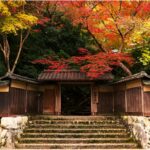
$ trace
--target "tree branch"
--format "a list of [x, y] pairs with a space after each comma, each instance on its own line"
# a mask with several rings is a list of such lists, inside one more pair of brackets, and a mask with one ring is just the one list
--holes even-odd
[[4, 51], [2, 44], [0, 42], [0, 48], [3, 53]]
[[129, 30], [125, 32], [123, 36], [125, 37], [134, 29], [135, 25], [134, 23], [133, 25]]
[[6, 53], [6, 57], [7, 63], [6, 61], [7, 65], [8, 72], [10, 72], [10, 60], [9, 62], [10, 56], [10, 48], [9, 43], [6, 35], [6, 51], [7, 49]]
[[119, 3], [119, 14], [121, 12], [122, 6], [122, 0], [120, 0]]
[[98, 47], [99, 47], [101, 51], [106, 52], [108, 51], [104, 49], [102, 45], [95, 37], [92, 33], [88, 28], [87, 26], [87, 30], [88, 32], [92, 37], [96, 43]]
[[136, 16], [137, 12], [138, 14], [138, 9], [142, 3], [142, 1], [139, 1], [137, 7], [135, 8], [135, 12], [133, 12], [132, 17]]
[[28, 37], [30, 32], [30, 29], [29, 28], [24, 38], [23, 40], [23, 34], [21, 30], [20, 37], [20, 44], [19, 48], [15, 61], [11, 70], [11, 74], [15, 72], [14, 71], [18, 62], [22, 49], [24, 43]]
[[5, 33], [3, 36], [3, 47], [2, 44], [0, 45], [1, 49], [2, 53], [3, 51], [4, 62], [7, 69], [7, 72], [10, 72], [10, 66], [9, 62], [10, 50], [9, 42], [8, 41], [7, 36]]
[[119, 65], [128, 75], [132, 75], [131, 71], [121, 62], [120, 61]]
[[116, 32], [110, 29], [108, 29], [104, 21], [103, 20], [101, 21], [105, 28], [110, 32], [117, 34], [119, 32]]

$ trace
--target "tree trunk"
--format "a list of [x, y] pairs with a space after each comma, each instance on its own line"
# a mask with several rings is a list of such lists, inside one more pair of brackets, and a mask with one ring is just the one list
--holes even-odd
[[12, 68], [10, 72], [12, 73], [10, 74], [14, 73], [16, 67], [20, 56], [21, 54], [23, 45], [25, 41], [28, 37], [30, 32], [30, 30], [28, 30], [24, 38], [23, 39], [23, 34], [21, 30], [20, 37], [20, 43], [18, 52], [15, 60]]
[[96, 38], [93, 34], [88, 28], [87, 26], [87, 30], [88, 32], [92, 37], [96, 43], [98, 47], [99, 47], [101, 51], [106, 52], [106, 51], [103, 47], [102, 45]]
[[8, 73], [9, 71], [10, 73], [10, 60], [9, 62], [10, 56], [10, 48], [8, 40], [7, 35], [4, 35], [3, 38], [3, 46], [1, 45], [0, 44], [1, 50], [3, 52], [4, 62]]
[[131, 71], [128, 69], [130, 68], [128, 68], [121, 62], [120, 61], [119, 65], [128, 75], [132, 75]]
[[3, 39], [3, 44], [0, 44], [0, 50], [2, 51], [3, 55], [6, 68], [6, 72], [4, 76], [0, 77], [0, 79], [2, 79], [14, 73], [16, 66], [18, 62], [19, 58], [21, 54], [22, 48], [25, 41], [28, 37], [30, 32], [30, 28], [26, 33], [25, 37], [23, 39], [23, 34], [21, 30], [20, 35], [20, 43], [18, 52], [14, 62], [12, 66], [12, 68], [10, 68], [10, 47], [9, 42], [6, 34], [5, 36], [4, 34]]

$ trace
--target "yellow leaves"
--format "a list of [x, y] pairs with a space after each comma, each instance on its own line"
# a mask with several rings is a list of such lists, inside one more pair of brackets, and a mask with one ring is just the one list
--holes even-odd
[[80, 30], [84, 33], [87, 33], [87, 30], [86, 29], [82, 29]]
[[127, 41], [125, 42], [129, 44], [127, 45], [131, 45], [140, 44], [144, 41], [145, 38], [150, 36], [150, 19], [145, 21], [141, 20], [139, 21], [138, 19], [138, 22], [134, 25], [136, 25], [134, 30]]
[[[23, 7], [22, 10], [19, 8], [20, 11], [16, 11], [16, 7], [17, 8], [24, 5], [25, 4], [25, 0], [19, 0], [15, 1], [13, 0], [9, 0], [7, 1], [0, 1], [0, 12], [2, 15], [2, 17], [0, 19], [0, 33], [5, 34], [14, 33], [12, 34], [17, 34], [18, 29], [19, 30], [22, 30], [30, 28], [32, 25], [36, 24], [37, 20], [38, 20], [37, 17], [33, 16], [34, 15], [27, 14], [23, 11]], [[11, 13], [11, 7], [15, 8], [14, 9]]]
[[98, 5], [92, 10], [95, 12], [99, 11], [101, 8], [101, 7], [102, 6]]
[[28, 27], [33, 25], [36, 24], [38, 19], [37, 18], [37, 17], [27, 14], [23, 13], [19, 13], [15, 15], [17, 16], [16, 17], [18, 18], [18, 21], [22, 22], [24, 25], [28, 26]]
[[31, 15], [23, 14], [20, 13], [15, 16], [10, 16], [6, 18], [5, 18], [3, 22], [1, 20], [0, 25], [0, 32], [7, 34], [11, 33], [16, 34], [17, 34], [17, 30], [21, 30], [29, 28], [34, 24], [37, 22], [37, 18]]
[[3, 16], [10, 16], [11, 14], [9, 11], [8, 7], [1, 1], [0, 2], [0, 14]]
[[25, 0], [7, 0], [7, 5], [11, 6], [9, 7], [13, 7], [17, 8], [22, 6], [26, 4]]
[[2, 23], [2, 26], [0, 23], [0, 32], [7, 34], [12, 33], [17, 34], [17, 30], [24, 28], [23, 27], [21, 23], [20, 22], [19, 23], [17, 19], [11, 16], [4, 19], [6, 20]]

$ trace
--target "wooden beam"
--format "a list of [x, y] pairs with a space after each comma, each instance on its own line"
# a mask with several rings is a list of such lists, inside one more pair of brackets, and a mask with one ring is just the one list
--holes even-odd
[[13, 80], [12, 81], [10, 87], [15, 88], [23, 89], [26, 90], [26, 83], [24, 82]]
[[114, 90], [112, 86], [99, 86], [98, 88], [98, 92], [113, 92]]
[[91, 82], [85, 81], [87, 82], [81, 81], [82, 82], [76, 81], [78, 82], [73, 82], [69, 81], [71, 82], [67, 81], [69, 82], [59, 82], [59, 84], [72, 84], [77, 85], [77, 84], [81, 85], [88, 84], [93, 84], [95, 82]]
[[150, 85], [144, 85], [143, 87], [143, 91], [146, 92], [150, 92]]
[[118, 83], [120, 84], [114, 85], [114, 90], [117, 91], [121, 91], [126, 90], [126, 83]]
[[142, 85], [141, 79], [135, 79], [137, 80], [129, 81], [126, 83], [126, 89], [134, 88], [137, 87], [141, 87]]
[[27, 85], [27, 90], [30, 91], [38, 91], [39, 89], [38, 90], [39, 86], [37, 85], [35, 85], [26, 83]]
[[21, 81], [13, 80], [12, 81], [10, 87], [15, 88], [21, 89], [29, 91], [44, 91], [43, 87], [42, 86], [42, 90], [40, 86], [33, 84]]
[[56, 85], [41, 85], [38, 87], [38, 91], [44, 92], [46, 88], [47, 89], [55, 89]]
[[0, 92], [9, 92], [9, 86], [8, 85], [6, 86], [1, 86], [0, 88]]

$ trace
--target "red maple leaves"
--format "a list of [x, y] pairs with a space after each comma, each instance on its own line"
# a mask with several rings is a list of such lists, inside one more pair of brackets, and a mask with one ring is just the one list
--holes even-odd
[[128, 54], [120, 53], [116, 53], [108, 52], [110, 53], [99, 52], [98, 54], [92, 55], [78, 56], [74, 56], [68, 59], [61, 59], [58, 61], [50, 59], [45, 59], [35, 60], [34, 63], [38, 63], [43, 64], [48, 66], [47, 69], [47, 71], [54, 70], [57, 72], [61, 71], [63, 69], [69, 68], [72, 66], [69, 64], [73, 64], [79, 67], [81, 72], [85, 72], [86, 73], [88, 77], [95, 78], [96, 78], [104, 74], [104, 73], [112, 71], [114, 66], [120, 66], [121, 61], [122, 62], [125, 62], [126, 64], [131, 65], [133, 64], [133, 60], [131, 56]]
[[81, 55], [86, 55], [90, 52], [85, 48], [78, 48], [78, 53]]
[[[48, 66], [47, 70], [53, 69], [58, 71], [64, 68], [69, 68], [73, 64], [79, 67], [82, 72], [86, 72], [87, 76], [95, 78], [107, 72], [111, 72], [114, 66], [120, 66], [126, 73], [131, 74], [129, 69], [127, 70], [129, 66], [133, 64], [134, 61], [130, 55], [124, 52], [128, 45], [128, 39], [133, 33], [139, 22], [149, 17], [150, 6], [150, 2], [138, 1], [78, 1], [72, 1], [68, 2], [62, 1], [57, 1], [57, 9], [65, 14], [62, 14], [67, 17], [72, 21], [73, 25], [77, 25], [80, 24], [83, 30], [88, 33], [95, 43], [96, 51], [97, 49], [97, 54], [91, 55], [87, 49], [83, 48], [78, 48], [78, 54], [81, 56], [74, 56], [68, 59], [63, 59], [58, 60], [48, 59], [48, 58], [34, 61], [37, 63], [45, 64]], [[112, 53], [111, 49], [117, 49], [119, 53]]]

